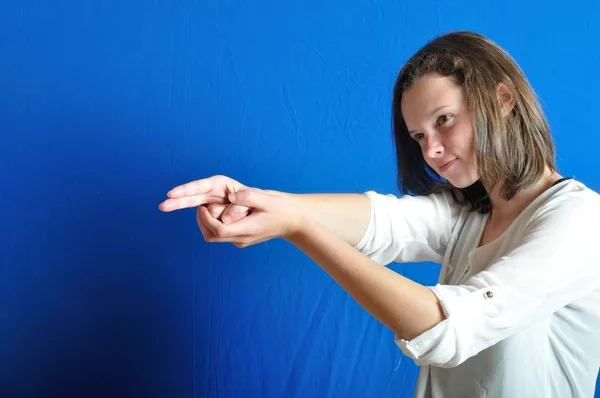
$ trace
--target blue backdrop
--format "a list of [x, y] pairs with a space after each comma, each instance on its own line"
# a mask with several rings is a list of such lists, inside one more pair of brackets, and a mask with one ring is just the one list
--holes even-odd
[[[599, 56], [595, 50], [600, 31], [600, 5], [592, 1], [573, 7], [549, 7], [546, 1], [492, 2], [473, 0], [459, 2], [309, 1], [145, 1], [3, 0], [0, 4], [0, 348], [0, 397], [411, 397], [418, 369], [394, 347], [392, 334], [369, 316], [312, 262], [284, 241], [277, 240], [241, 250], [232, 245], [204, 243], [191, 210], [165, 215], [156, 209], [168, 189], [180, 183], [221, 172], [257, 187], [296, 192], [360, 192], [370, 189], [395, 193], [395, 170], [390, 126], [391, 91], [397, 71], [412, 53], [434, 36], [454, 29], [473, 29], [490, 36], [514, 56], [530, 78], [548, 114], [557, 143], [560, 171], [600, 191], [600, 178], [597, 172]], [[423, 283], [435, 283], [438, 266], [431, 264], [393, 265], [394, 269]]]

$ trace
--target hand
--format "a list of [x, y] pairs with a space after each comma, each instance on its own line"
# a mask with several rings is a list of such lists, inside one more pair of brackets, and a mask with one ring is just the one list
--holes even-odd
[[211, 242], [231, 242], [238, 247], [245, 247], [263, 242], [276, 237], [289, 239], [297, 235], [301, 231], [306, 216], [301, 209], [282, 196], [269, 194], [259, 189], [247, 188], [228, 195], [230, 202], [234, 205], [252, 209], [250, 214], [242, 219], [229, 224], [224, 224], [212, 215], [206, 207], [202, 206], [198, 207], [197, 218], [198, 224], [206, 241]]
[[159, 205], [159, 209], [165, 212], [169, 212], [181, 209], [202, 206], [206, 206], [213, 217], [225, 223], [234, 222], [246, 216], [249, 212], [248, 207], [230, 204], [228, 197], [229, 193], [235, 192], [247, 188], [246, 186], [228, 177], [221, 175], [217, 175], [211, 177], [190, 182], [173, 188], [167, 193], [168, 199], [164, 201]]

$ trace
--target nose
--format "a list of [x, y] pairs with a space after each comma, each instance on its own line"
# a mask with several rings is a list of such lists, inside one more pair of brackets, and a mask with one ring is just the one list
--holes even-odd
[[438, 158], [442, 156], [444, 151], [444, 146], [440, 137], [436, 134], [435, 134], [428, 137], [423, 148], [423, 152], [426, 157], [433, 159]]

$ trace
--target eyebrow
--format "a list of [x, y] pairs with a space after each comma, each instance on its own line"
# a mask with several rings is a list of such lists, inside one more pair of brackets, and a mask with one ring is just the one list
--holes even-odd
[[428, 113], [428, 117], [431, 117], [436, 113], [442, 109], [443, 109], [450, 106], [451, 105], [442, 105], [435, 108], [431, 111]]
[[[452, 106], [448, 104], [444, 105], [442, 105], [435, 108], [429, 112], [427, 114], [427, 118], [430, 118], [435, 114], [441, 110], [447, 107], [448, 107]], [[418, 132], [419, 131], [409, 131], [409, 134], [412, 135]]]

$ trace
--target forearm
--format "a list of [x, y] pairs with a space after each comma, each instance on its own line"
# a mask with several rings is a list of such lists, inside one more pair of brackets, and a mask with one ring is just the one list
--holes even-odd
[[286, 197], [293, 203], [300, 208], [341, 239], [354, 247], [360, 241], [368, 225], [370, 214], [370, 201], [368, 197], [363, 194], [351, 193], [343, 193], [331, 194], [327, 193], [315, 194], [296, 194], [270, 190], [266, 190], [267, 193], [274, 194]]
[[400, 337], [408, 341], [431, 328], [444, 319], [444, 315], [438, 300], [430, 289], [406, 278], [388, 268], [382, 266], [348, 245], [318, 223], [307, 217], [300, 231], [288, 240], [318, 264], [349, 294], [366, 310]]

